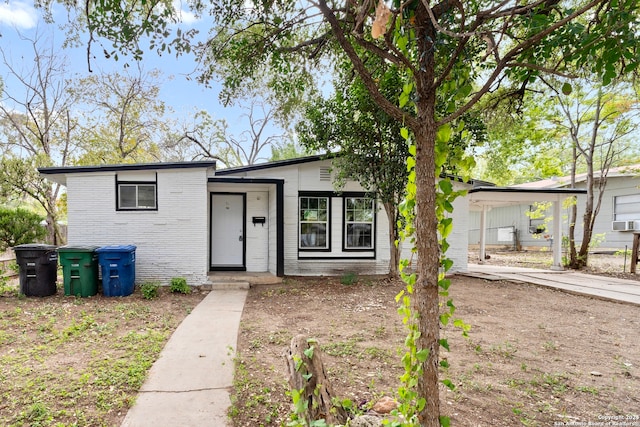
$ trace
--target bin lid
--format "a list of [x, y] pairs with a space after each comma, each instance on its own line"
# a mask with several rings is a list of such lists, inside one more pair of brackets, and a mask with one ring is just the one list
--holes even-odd
[[109, 245], [107, 246], [103, 246], [96, 249], [96, 252], [100, 253], [117, 252], [133, 252], [137, 249], [135, 245]]
[[33, 243], [35, 244], [23, 244], [13, 247], [14, 252], [15, 251], [27, 251], [27, 250], [31, 251], [35, 250], [48, 251], [55, 250], [58, 248], [57, 247], [53, 245], [43, 244], [37, 244]]
[[58, 248], [58, 252], [95, 252], [99, 247], [100, 246], [94, 245], [79, 245], [75, 246], [71, 245], [66, 245]]

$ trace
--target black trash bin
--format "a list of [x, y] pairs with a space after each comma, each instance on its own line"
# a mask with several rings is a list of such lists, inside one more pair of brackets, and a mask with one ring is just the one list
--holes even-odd
[[56, 284], [57, 278], [58, 256], [55, 246], [43, 244], [23, 244], [13, 248], [16, 255], [16, 261], [19, 267], [19, 271], [20, 293], [29, 296], [36, 296], [41, 297], [55, 295], [57, 290]]

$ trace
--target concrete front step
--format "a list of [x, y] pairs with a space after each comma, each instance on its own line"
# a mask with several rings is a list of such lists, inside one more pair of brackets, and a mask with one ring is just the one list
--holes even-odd
[[237, 272], [211, 272], [208, 276], [208, 282], [212, 284], [221, 283], [246, 282], [252, 285], [271, 284], [282, 284], [282, 277], [278, 277], [270, 273]]
[[229, 280], [222, 281], [216, 280], [214, 281], [210, 279], [208, 285], [204, 285], [209, 288], [213, 291], [218, 290], [248, 290], [250, 287], [250, 283], [246, 281], [227, 281]]

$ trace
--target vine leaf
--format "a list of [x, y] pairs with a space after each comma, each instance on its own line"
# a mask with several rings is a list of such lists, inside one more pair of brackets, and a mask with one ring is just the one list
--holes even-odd
[[314, 350], [314, 346], [312, 346], [302, 352], [306, 355], [304, 356], [309, 357], [307, 358], [311, 359], [313, 358]]
[[423, 349], [417, 352], [416, 351], [416, 356], [417, 360], [421, 363], [424, 363], [428, 358], [429, 354], [429, 350], [427, 349]]

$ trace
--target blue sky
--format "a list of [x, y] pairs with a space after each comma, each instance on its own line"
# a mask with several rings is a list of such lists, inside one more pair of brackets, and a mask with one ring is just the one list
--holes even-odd
[[[193, 80], [188, 80], [186, 75], [192, 72], [196, 65], [193, 56], [185, 55], [178, 58], [173, 55], [158, 56], [155, 52], [146, 52], [143, 61], [143, 70], [160, 69], [167, 80], [161, 85], [161, 99], [175, 110], [176, 116], [180, 117], [195, 110], [206, 110], [216, 119], [225, 118], [232, 125], [242, 125], [236, 119], [243, 112], [238, 109], [223, 109], [217, 100], [220, 87], [206, 88]], [[10, 54], [15, 65], [19, 65], [20, 61], [29, 61], [30, 42], [19, 39], [19, 34], [33, 39], [38, 34], [58, 47], [65, 41], [65, 34], [58, 26], [67, 22], [66, 12], [54, 9], [54, 15], [59, 22], [48, 24], [43, 21], [40, 11], [34, 8], [33, 2], [17, 0], [0, 0], [0, 42], [6, 53]], [[88, 37], [84, 35], [83, 46], [64, 50], [63, 54], [69, 58], [69, 72], [89, 75], [86, 56], [86, 41]], [[114, 71], [125, 72], [123, 60], [117, 61], [105, 58], [100, 53], [103, 49], [96, 44], [92, 68], [96, 73], [101, 70], [105, 72]], [[183, 12], [181, 27], [197, 27], [205, 36], [208, 30], [188, 12]], [[7, 69], [0, 63], [0, 74], [6, 86], [10, 88], [13, 82], [7, 78]], [[234, 135], [241, 133], [233, 131]]]

